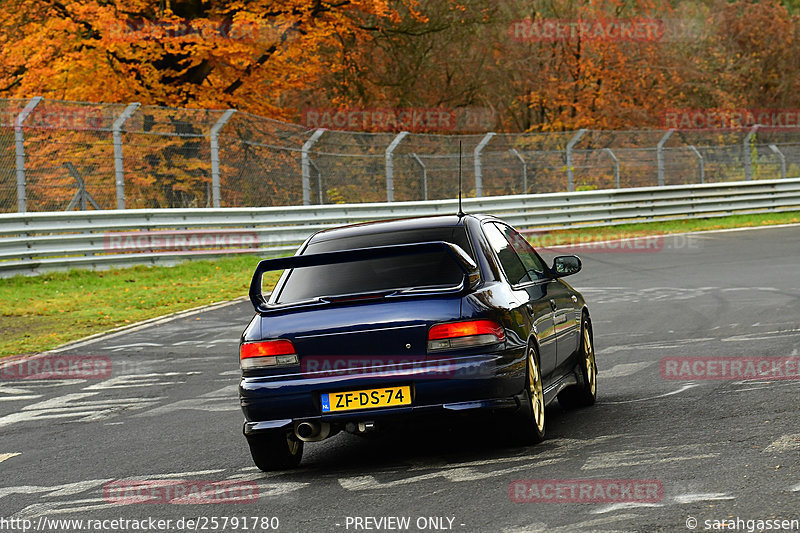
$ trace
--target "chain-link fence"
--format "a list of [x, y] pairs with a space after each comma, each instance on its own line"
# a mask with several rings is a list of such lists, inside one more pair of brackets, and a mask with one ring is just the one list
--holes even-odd
[[779, 178], [800, 176], [800, 130], [767, 128], [695, 131], [671, 130], [614, 131], [585, 130], [553, 133], [443, 135], [408, 133], [373, 133], [315, 130], [236, 111], [183, 109], [117, 104], [94, 104], [39, 99], [0, 99], [0, 212], [85, 209], [266, 206], [445, 199], [457, 196], [459, 167], [463, 167], [463, 193], [468, 197]]

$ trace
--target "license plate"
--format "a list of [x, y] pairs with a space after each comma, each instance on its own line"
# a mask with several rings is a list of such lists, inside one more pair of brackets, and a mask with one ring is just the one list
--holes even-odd
[[351, 410], [397, 406], [411, 404], [410, 386], [402, 386], [400, 387], [389, 387], [367, 390], [330, 393], [321, 394], [322, 413]]

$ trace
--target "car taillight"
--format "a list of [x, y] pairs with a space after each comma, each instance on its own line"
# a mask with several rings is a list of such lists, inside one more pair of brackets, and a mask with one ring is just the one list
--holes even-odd
[[270, 341], [250, 342], [241, 344], [240, 349], [240, 367], [244, 370], [282, 366], [294, 365], [298, 363], [298, 359], [293, 344], [288, 340], [268, 340]]
[[504, 328], [499, 324], [490, 320], [467, 321], [448, 323], [434, 325], [429, 331], [428, 338], [428, 351], [437, 351], [501, 343], [505, 340]]

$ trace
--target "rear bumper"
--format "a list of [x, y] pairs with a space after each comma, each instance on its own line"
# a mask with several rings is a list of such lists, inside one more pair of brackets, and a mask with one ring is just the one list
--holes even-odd
[[[518, 404], [516, 398], [524, 385], [524, 359], [494, 354], [447, 358], [444, 362], [431, 361], [422, 367], [402, 368], [359, 369], [354, 371], [321, 372], [275, 376], [243, 377], [240, 383], [240, 402], [245, 418], [244, 433], [250, 434], [288, 426], [300, 421], [316, 421], [333, 423], [442, 414], [474, 410], [515, 408]], [[403, 385], [410, 385], [412, 394], [412, 405], [406, 406], [322, 413], [320, 395], [324, 393], [368, 389]]]

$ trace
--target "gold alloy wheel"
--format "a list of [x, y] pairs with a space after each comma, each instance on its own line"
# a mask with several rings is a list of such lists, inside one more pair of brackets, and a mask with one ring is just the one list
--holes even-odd
[[538, 366], [535, 361], [535, 352], [533, 348], [529, 348], [528, 361], [528, 370], [531, 407], [535, 422], [540, 433], [544, 428], [544, 399], [541, 376], [539, 372]]
[[591, 340], [591, 337], [587, 323], [583, 329], [584, 359], [586, 374], [589, 386], [589, 391], [593, 397], [596, 393], [596, 383], [597, 371], [594, 352]]
[[302, 441], [293, 437], [291, 434], [287, 433], [287, 441], [289, 454], [293, 456], [297, 455], [300, 449]]

